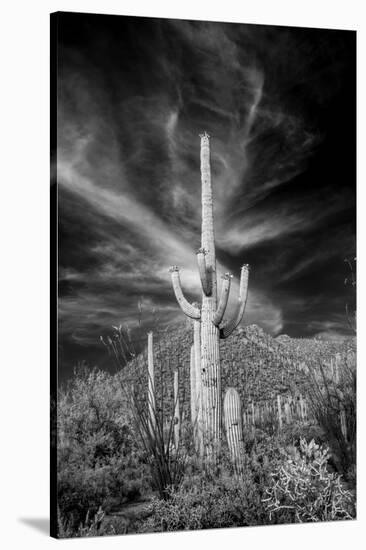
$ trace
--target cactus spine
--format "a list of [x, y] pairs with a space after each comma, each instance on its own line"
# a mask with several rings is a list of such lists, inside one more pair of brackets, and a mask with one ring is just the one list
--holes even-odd
[[219, 303], [217, 303], [217, 284], [213, 213], [213, 202], [210, 163], [210, 148], [209, 135], [205, 132], [201, 137], [200, 159], [201, 163], [202, 216], [201, 247], [197, 253], [197, 260], [202, 290], [202, 296], [201, 307], [189, 303], [184, 296], [182, 291], [178, 266], [170, 268], [173, 288], [177, 301], [185, 315], [193, 319], [196, 332], [196, 321], [200, 327], [199, 341], [194, 344], [200, 350], [195, 355], [195, 360], [200, 362], [200, 395], [199, 418], [207, 456], [213, 455], [220, 444], [222, 427], [221, 378], [219, 344], [220, 337], [227, 338], [239, 324], [243, 317], [247, 298], [249, 266], [245, 264], [241, 269], [240, 289], [237, 310], [232, 320], [222, 323], [226, 308], [230, 289], [231, 276], [226, 274], [223, 281]]
[[225, 395], [224, 402], [224, 415], [227, 440], [230, 452], [236, 471], [239, 472], [242, 470], [243, 442], [243, 437], [242, 416], [240, 396], [234, 388], [228, 388]]

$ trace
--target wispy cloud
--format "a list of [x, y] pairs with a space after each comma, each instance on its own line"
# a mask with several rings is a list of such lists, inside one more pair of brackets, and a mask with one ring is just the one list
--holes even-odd
[[[316, 119], [328, 98], [336, 93], [343, 54], [332, 37], [310, 56], [305, 49], [320, 40], [314, 31], [309, 40], [302, 31], [282, 28], [183, 21], [155, 20], [140, 22], [135, 18], [121, 18], [118, 33], [111, 33], [97, 23], [87, 35], [77, 34], [79, 42], [63, 43], [59, 79], [58, 167], [60, 222], [60, 330], [65, 340], [91, 346], [101, 332], [111, 325], [136, 318], [138, 300], [143, 299], [146, 310], [159, 309], [164, 324], [182, 318], [171, 289], [168, 269], [173, 263], [182, 267], [182, 283], [190, 300], [199, 298], [200, 288], [195, 253], [201, 240], [199, 133], [206, 129], [211, 135], [211, 159], [215, 201], [215, 224], [219, 272], [232, 271], [237, 278], [242, 262], [254, 262], [245, 322], [258, 323], [273, 334], [293, 328], [299, 332], [341, 330], [341, 317], [336, 328], [324, 325], [341, 305], [333, 299], [338, 280], [328, 287], [317, 288], [319, 273], [351, 244], [350, 221], [354, 197], [327, 174], [317, 175], [307, 169], [329, 136]], [[234, 306], [238, 290], [238, 278], [234, 279], [230, 308]], [[324, 299], [321, 306], [316, 305], [320, 293]], [[328, 298], [325, 314], [319, 312]]]
[[[73, 327], [75, 320], [74, 315], [79, 318], [79, 327], [76, 333], [72, 330], [72, 337], [80, 342], [84, 339], [88, 344], [95, 335], [95, 329], [102, 329], [104, 323], [108, 326], [120, 319], [121, 315], [127, 319], [136, 316], [139, 296], [149, 296], [151, 300], [151, 309], [157, 309], [163, 314], [169, 313], [165, 321], [170, 323], [174, 317], [181, 314], [173, 299], [168, 267], [173, 264], [182, 265], [182, 281], [191, 300], [200, 298], [200, 284], [196, 266], [195, 249], [175, 233], [172, 227], [166, 224], [144, 205], [139, 204], [126, 194], [116, 194], [113, 189], [100, 188], [90, 180], [76, 172], [73, 166], [60, 161], [58, 174], [61, 194], [63, 189], [83, 200], [88, 208], [92, 207], [90, 233], [97, 233], [98, 244], [84, 248], [84, 255], [94, 259], [94, 267], [88, 267], [82, 272], [68, 268], [60, 269], [59, 281], [81, 286], [71, 297], [67, 296], [61, 299], [60, 318], [69, 317]], [[273, 332], [281, 330], [280, 313], [266, 297], [253, 290], [250, 294], [247, 308], [248, 318], [261, 323]], [[238, 281], [234, 278], [229, 312], [232, 313], [238, 294]], [[218, 275], [226, 272], [228, 268], [218, 263]], [[70, 325], [61, 323], [63, 330], [70, 330]], [[123, 241], [127, 229], [129, 240]], [[131, 304], [128, 297], [134, 297]]]
[[297, 234], [303, 234], [310, 231], [316, 231], [318, 224], [325, 224], [328, 219], [344, 209], [344, 197], [335, 195], [329, 187], [329, 194], [323, 188], [321, 194], [315, 192], [307, 197], [294, 198], [282, 203], [268, 205], [241, 211], [241, 217], [236, 216], [227, 231], [220, 234], [218, 238], [219, 245], [232, 252], [238, 252], [243, 249], [258, 245], [267, 241], [274, 241], [286, 236]]

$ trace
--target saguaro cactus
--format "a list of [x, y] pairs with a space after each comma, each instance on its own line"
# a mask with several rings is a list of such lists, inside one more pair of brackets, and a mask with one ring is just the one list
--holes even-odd
[[243, 442], [242, 414], [240, 397], [237, 391], [233, 388], [228, 388], [225, 395], [224, 402], [224, 413], [226, 436], [231, 456], [236, 469], [239, 473], [242, 468]]
[[202, 217], [201, 246], [197, 253], [197, 260], [202, 290], [202, 299], [201, 306], [189, 303], [183, 295], [178, 267], [174, 266], [170, 269], [171, 273], [172, 283], [176, 298], [182, 310], [186, 315], [194, 320], [195, 346], [200, 351], [195, 354], [196, 361], [200, 360], [200, 412], [205, 446], [207, 454], [212, 454], [220, 444], [222, 427], [221, 378], [219, 344], [220, 338], [228, 338], [243, 318], [247, 297], [249, 266], [245, 265], [241, 267], [240, 289], [236, 313], [231, 321], [223, 322], [229, 294], [231, 281], [231, 274], [224, 274], [219, 302], [217, 298], [217, 282], [213, 214], [213, 202], [210, 165], [210, 147], [209, 136], [206, 132], [201, 136], [201, 146], [200, 157], [201, 161]]
[[278, 422], [279, 430], [282, 430], [282, 416], [281, 401], [281, 397], [278, 393], [277, 398], [277, 402], [278, 418]]
[[191, 346], [190, 363], [190, 384], [191, 406], [191, 418], [193, 426], [197, 425], [198, 415], [198, 403], [197, 388], [197, 384], [196, 379], [197, 379], [195, 359], [195, 352], [194, 345]]
[[284, 405], [284, 410], [285, 414], [286, 424], [291, 424], [292, 418], [290, 404], [289, 402], [285, 402]]
[[196, 360], [195, 355], [195, 347], [194, 345], [191, 346], [190, 363], [190, 385], [191, 407], [191, 419], [193, 430], [194, 441], [196, 450], [200, 451], [201, 446], [200, 441], [201, 437], [200, 414], [200, 378], [199, 365]]
[[[195, 446], [200, 455], [203, 456], [204, 449], [203, 442], [203, 428], [202, 393], [201, 361], [201, 325], [200, 320], [194, 319], [193, 322], [193, 344], [191, 352], [191, 371], [194, 371], [195, 388], [191, 387], [191, 401], [195, 407], [191, 409], [191, 418], [194, 430], [194, 434]], [[193, 303], [193, 307], [198, 307], [198, 303]]]

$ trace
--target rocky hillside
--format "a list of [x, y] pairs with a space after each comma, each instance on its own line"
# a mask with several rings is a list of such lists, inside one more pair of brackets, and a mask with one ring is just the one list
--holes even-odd
[[[293, 339], [285, 335], [273, 338], [256, 325], [238, 328], [231, 337], [220, 342], [222, 369], [222, 388], [223, 394], [230, 385], [240, 392], [244, 408], [252, 401], [256, 403], [275, 399], [278, 394], [283, 395], [303, 390], [306, 383], [306, 366], [310, 364], [315, 365], [320, 361], [324, 364], [330, 363], [332, 357], [342, 353], [347, 346], [355, 347], [355, 342], [351, 340], [341, 343], [312, 339]], [[155, 375], [156, 381], [157, 403], [170, 413], [173, 401], [173, 373], [178, 368], [179, 374], [180, 401], [183, 405], [183, 413], [189, 416], [190, 372], [190, 348], [193, 343], [192, 330], [187, 324], [154, 336]], [[134, 384], [140, 394], [146, 394], [147, 382], [146, 350], [137, 360], [130, 363], [123, 372], [124, 380]]]

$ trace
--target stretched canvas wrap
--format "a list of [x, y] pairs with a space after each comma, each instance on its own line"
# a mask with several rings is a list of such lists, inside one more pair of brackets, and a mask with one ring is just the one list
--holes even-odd
[[355, 88], [356, 32], [350, 31], [72, 13], [51, 14], [51, 236], [52, 256], [51, 479], [51, 535], [59, 538], [343, 520], [356, 518], [356, 310], [356, 259]]

